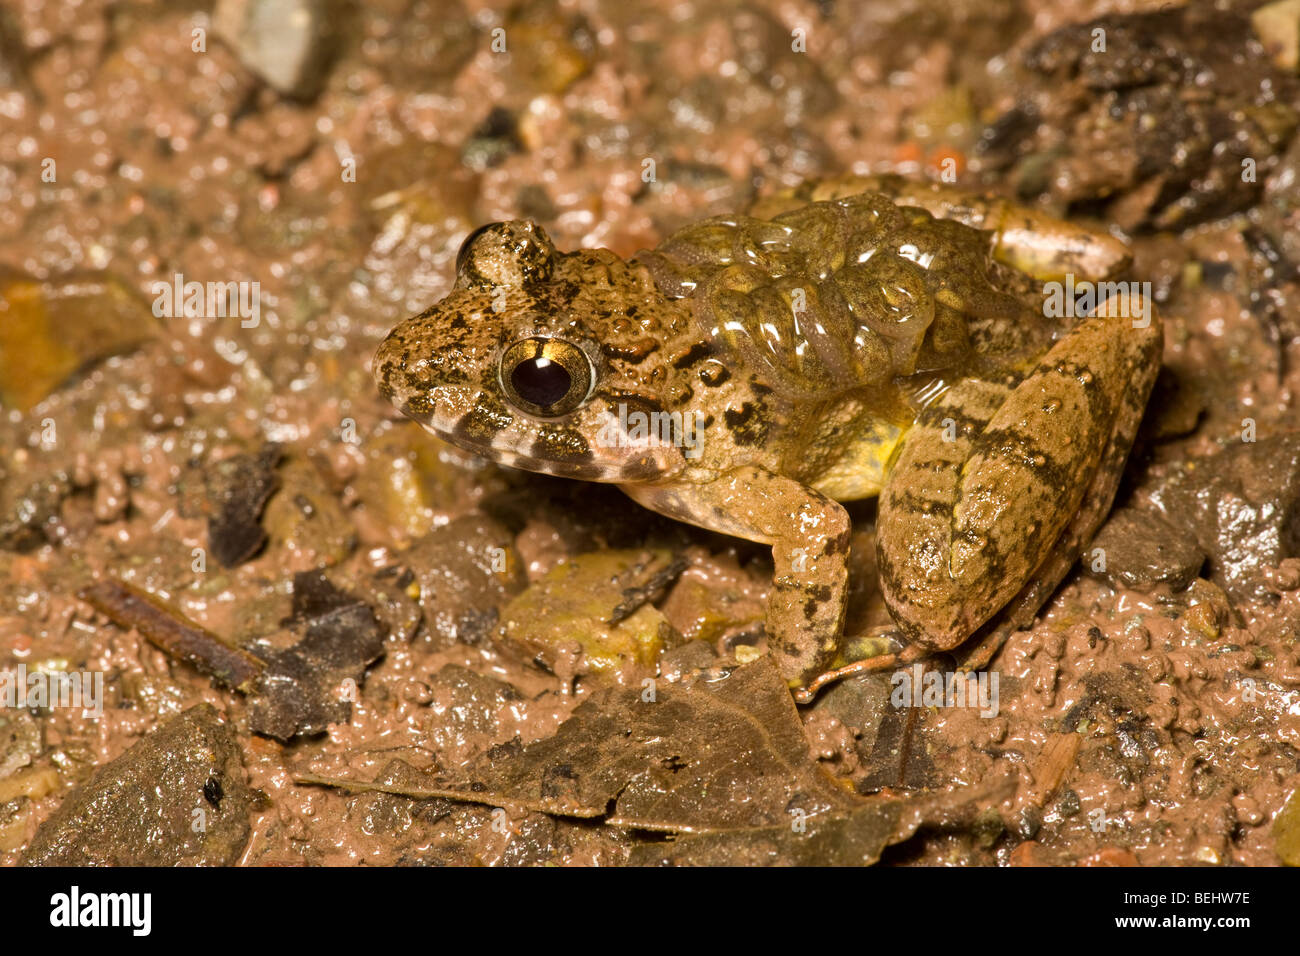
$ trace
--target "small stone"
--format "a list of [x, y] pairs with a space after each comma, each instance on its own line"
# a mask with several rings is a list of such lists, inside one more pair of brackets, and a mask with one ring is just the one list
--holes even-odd
[[471, 514], [457, 519], [430, 533], [398, 556], [398, 561], [414, 574], [428, 637], [440, 648], [457, 642], [474, 644], [481, 640], [496, 623], [501, 605], [524, 588], [523, 568], [508, 531], [503, 526], [481, 514]]
[[15, 709], [11, 710], [0, 710], [0, 780], [8, 777], [24, 767], [29, 766], [42, 749], [42, 735], [40, 725], [24, 710]]
[[1280, 0], [1256, 9], [1251, 15], [1251, 21], [1255, 31], [1270, 58], [1281, 69], [1293, 72], [1300, 71], [1300, 0]]
[[[580, 555], [561, 563], [508, 604], [501, 614], [505, 639], [535, 657], [558, 674], [568, 662], [576, 664], [578, 673], [610, 672], [625, 666], [648, 667], [654, 665], [665, 646], [681, 640], [663, 615], [652, 603], [643, 603], [628, 615], [617, 613], [628, 597], [673, 563], [668, 551], [614, 550]], [[569, 661], [568, 656], [576, 651], [577, 659]]]
[[267, 502], [262, 520], [272, 548], [284, 548], [286, 563], [304, 568], [333, 566], [348, 556], [356, 546], [356, 531], [322, 470], [307, 457], [292, 456], [278, 469], [279, 487]]
[[887, 673], [861, 675], [836, 682], [819, 695], [812, 708], [815, 712], [823, 712], [837, 719], [852, 731], [859, 741], [859, 752], [868, 753], [874, 744], [881, 723], [890, 707], [891, 679]]
[[335, 46], [334, 23], [339, 13], [332, 0], [219, 0], [213, 16], [213, 31], [229, 44], [244, 65], [278, 92], [300, 99], [312, 99], [319, 93], [327, 77]]
[[60, 520], [60, 505], [72, 490], [67, 474], [59, 472], [28, 482], [0, 482], [0, 549], [26, 552], [55, 539], [55, 527]]
[[352, 483], [361, 506], [356, 512], [360, 523], [372, 522], [381, 526], [381, 532], [407, 545], [488, 496], [506, 487], [504, 473], [429, 435], [412, 421], [381, 429], [362, 444], [363, 462]]
[[67, 796], [54, 814], [41, 825], [22, 859], [24, 865], [57, 866], [219, 866], [235, 864], [249, 839], [252, 795], [245, 782], [240, 750], [232, 731], [210, 704], [200, 704], [170, 720], [116, 759], [98, 768], [88, 781]]
[[23, 276], [0, 276], [0, 405], [26, 412], [84, 368], [104, 358], [132, 350], [157, 335], [158, 325], [147, 302], [120, 280], [104, 273], [45, 283]]
[[209, 549], [223, 567], [230, 568], [241, 564], [261, 550], [268, 537], [261, 524], [262, 513], [268, 499], [280, 484], [275, 468], [282, 454], [278, 445], [270, 444], [257, 454], [241, 454], [218, 462], [207, 474]]
[[563, 856], [566, 848], [560, 833], [559, 823], [552, 817], [539, 813], [532, 813], [521, 822], [504, 851], [501, 862], [503, 866], [540, 866]]
[[483, 675], [456, 664], [448, 664], [429, 680], [431, 718], [428, 725], [429, 743], [442, 757], [453, 761], [466, 759], [489, 743], [495, 743], [502, 723], [502, 714], [507, 708], [520, 703], [523, 697], [513, 686], [490, 676]]
[[[1132, 508], [1122, 508], [1115, 511], [1103, 526], [1084, 555], [1084, 565], [1093, 573], [1106, 578], [1115, 586], [1148, 591], [1158, 584], [1167, 584], [1175, 590], [1184, 589], [1195, 579], [1205, 560], [1205, 555], [1192, 537], [1169, 524], [1155, 514]], [[1091, 571], [1100, 566], [1100, 557], [1104, 555], [1104, 570]]]
[[582, 19], [568, 12], [555, 0], [533, 0], [512, 10], [506, 19], [505, 32], [509, 56], [508, 67], [514, 89], [536, 93], [561, 94], [591, 69], [592, 38]]
[[1168, 519], [1189, 531], [1210, 558], [1211, 579], [1237, 600], [1268, 600], [1270, 590], [1265, 573], [1288, 558], [1300, 556], [1300, 432], [1289, 432], [1232, 447], [1214, 456], [1192, 462], [1185, 471], [1151, 495]]
[[669, 681], [674, 682], [712, 666], [717, 659], [717, 654], [712, 644], [701, 640], [690, 640], [679, 646], [665, 651], [660, 660], [660, 676]]
[[1295, 867], [1300, 866], [1300, 789], [1296, 789], [1274, 819], [1271, 832], [1274, 842], [1275, 852], [1285, 865]]

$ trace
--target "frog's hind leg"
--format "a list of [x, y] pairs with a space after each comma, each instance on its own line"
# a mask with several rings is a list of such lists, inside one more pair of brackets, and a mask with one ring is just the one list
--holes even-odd
[[[1124, 464], [1135, 439], [1143, 414], [1145, 403], [1159, 370], [1158, 354], [1153, 361], [1139, 369], [1118, 415], [1115, 427], [1097, 470], [1075, 514], [1048, 556], [1006, 607], [993, 627], [964, 658], [962, 670], [973, 670], [985, 667], [1013, 632], [1030, 626], [1041, 608], [1065, 578], [1091, 541], [1109, 512], [1123, 474]], [[1160, 336], [1157, 328], [1154, 347], [1159, 348]]]
[[[911, 643], [932, 650], [949, 650], [961, 644], [1006, 605], [1017, 623], [1027, 623], [1063, 577], [1108, 510], [1159, 365], [1160, 325], [1143, 297], [1119, 293], [1057, 343], [1021, 383], [963, 380], [925, 411], [900, 446], [880, 501], [877, 545], [883, 592], [891, 615]], [[1117, 315], [1151, 317], [1149, 322], [1129, 322]]]

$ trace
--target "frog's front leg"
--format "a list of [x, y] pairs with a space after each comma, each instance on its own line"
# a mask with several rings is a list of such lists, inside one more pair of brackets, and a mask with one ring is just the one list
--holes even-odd
[[[1012, 388], [1006, 383], [963, 380], [926, 411], [901, 444], [880, 500], [877, 543], [883, 592], [891, 614], [909, 640], [928, 649], [951, 650], [1020, 593], [1043, 601], [1106, 514], [1159, 365], [1161, 330], [1151, 306], [1136, 295], [1121, 310], [1115, 300], [1106, 303], [1106, 313], [1085, 320], [1054, 346], [1027, 377]], [[1150, 316], [1146, 325], [1117, 316]]]
[[835, 656], [844, 620], [848, 575], [847, 562], [852, 523], [842, 505], [801, 483], [757, 467], [748, 466], [731, 470], [704, 484], [681, 482], [621, 485], [624, 491], [645, 507], [706, 528], [772, 546], [775, 574], [766, 609], [766, 627], [770, 652], [790, 687], [800, 687], [825, 670]]

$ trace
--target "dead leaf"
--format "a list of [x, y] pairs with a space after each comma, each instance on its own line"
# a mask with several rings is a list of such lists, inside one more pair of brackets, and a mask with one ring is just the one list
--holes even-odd
[[681, 833], [697, 833], [787, 825], [798, 811], [811, 816], [860, 804], [859, 799], [835, 785], [813, 760], [790, 693], [767, 658], [733, 670], [717, 682], [657, 687], [653, 700], [645, 700], [641, 689], [610, 688], [583, 702], [553, 737], [523, 747], [516, 743], [493, 748], [472, 764], [466, 774], [471, 783], [454, 782], [428, 774], [425, 788], [396, 788], [303, 775], [299, 780], [358, 789], [376, 789], [421, 798], [439, 797], [477, 802], [508, 809], [586, 818], [605, 817], [612, 826]]
[[304, 632], [300, 642], [284, 651], [261, 645], [249, 648], [265, 663], [265, 669], [249, 702], [250, 730], [285, 741], [295, 736], [325, 732], [329, 723], [346, 722], [350, 715], [351, 702], [338, 694], [345, 679], [359, 684], [367, 666], [383, 653], [383, 630], [370, 606], [335, 587], [321, 570], [297, 573], [294, 583], [293, 613], [287, 624]]
[[675, 839], [636, 846], [629, 861], [634, 864], [865, 865], [876, 862], [886, 846], [906, 840], [924, 826], [969, 826], [979, 813], [1015, 792], [1015, 778], [1007, 777], [923, 798], [861, 797], [840, 788], [813, 760], [790, 694], [768, 658], [732, 670], [721, 680], [658, 689], [654, 700], [645, 700], [639, 690], [610, 689], [583, 702], [552, 738], [525, 746], [515, 742], [494, 748], [469, 766], [467, 784], [394, 761], [374, 783], [300, 773], [296, 781], [362, 792], [385, 792], [423, 800], [440, 798], [504, 808], [513, 815], [535, 812], [582, 818], [602, 818], [610, 826], [675, 834]]

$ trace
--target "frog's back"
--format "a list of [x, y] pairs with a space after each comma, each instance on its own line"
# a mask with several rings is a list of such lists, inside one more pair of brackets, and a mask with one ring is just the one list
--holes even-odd
[[774, 390], [796, 399], [809, 399], [863, 387], [875, 388], [921, 372], [939, 373], [1020, 349], [1045, 331], [1031, 304], [1031, 290], [1020, 275], [992, 260], [988, 234], [952, 220], [936, 218], [919, 207], [896, 204], [882, 192], [868, 191], [820, 202], [791, 197], [771, 219], [748, 216], [715, 217], [685, 227], [654, 250], [638, 256], [664, 294], [688, 301], [703, 334], [720, 350], [742, 363]]

